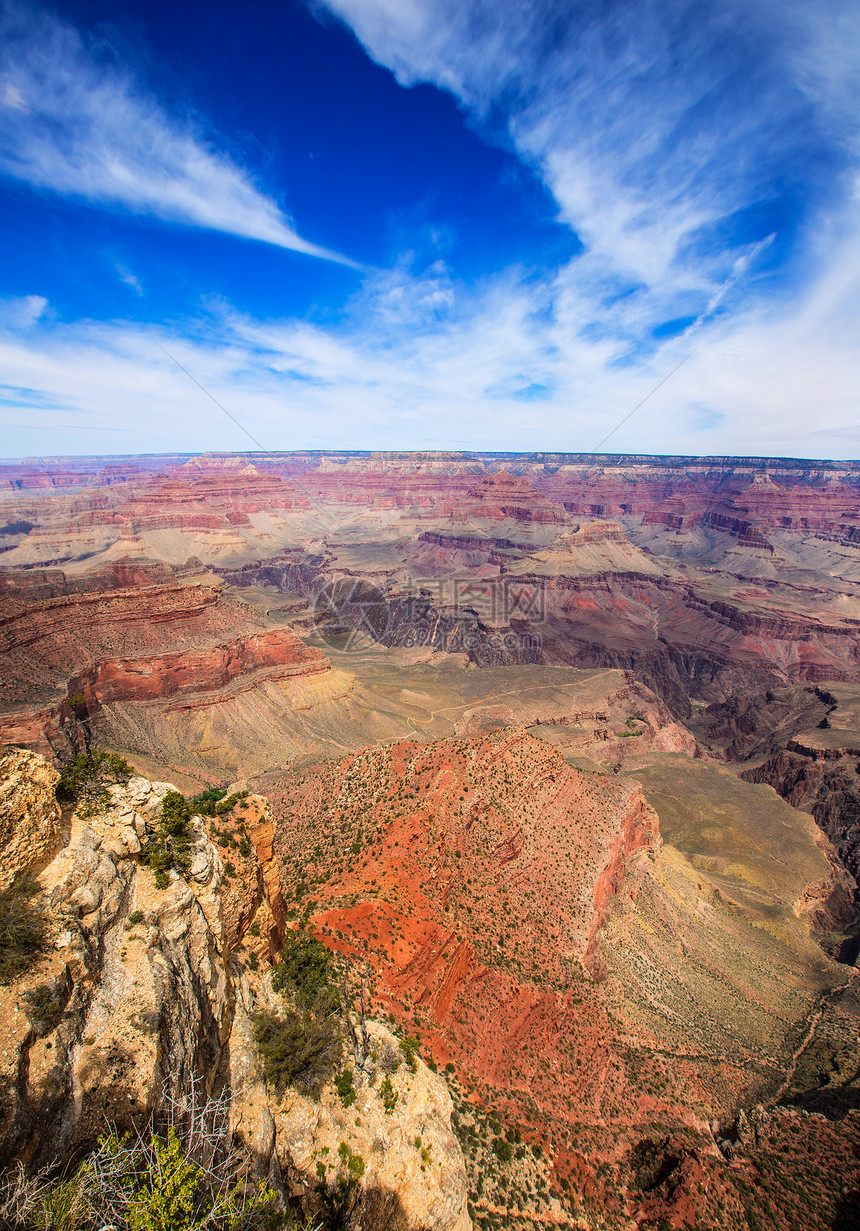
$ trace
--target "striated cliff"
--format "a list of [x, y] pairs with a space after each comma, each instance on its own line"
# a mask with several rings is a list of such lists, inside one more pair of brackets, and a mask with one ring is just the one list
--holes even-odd
[[[777, 1087], [814, 999], [842, 980], [810, 936], [810, 920], [843, 889], [826, 854], [817, 847], [813, 823], [777, 800], [769, 810], [743, 793], [757, 790], [685, 756], [676, 760], [701, 768], [679, 787], [691, 801], [691, 816], [677, 827], [669, 807], [666, 819], [678, 847], [663, 846], [656, 813], [665, 806], [655, 778], [645, 777], [647, 801], [636, 782], [573, 768], [552, 748], [515, 729], [481, 738], [395, 745], [268, 781], [285, 903], [309, 912], [316, 931], [332, 949], [373, 966], [377, 1004], [419, 1033], [439, 1063], [451, 1065], [462, 1090], [550, 1152], [555, 1187], [597, 1193], [623, 1150], [653, 1131], [700, 1131], [702, 1149], [713, 1149], [709, 1125]], [[731, 789], [738, 795], [737, 829], [711, 846], [708, 808]], [[759, 865], [760, 843], [791, 832], [791, 875], [781, 879]], [[657, 760], [670, 783], [679, 775], [672, 757]], [[750, 833], [750, 815], [758, 811], [759, 833]]]
[[147, 659], [104, 659], [69, 682], [69, 693], [83, 695], [90, 712], [105, 702], [167, 698], [182, 694], [209, 692], [222, 688], [238, 678], [245, 679], [246, 688], [254, 687], [260, 681], [256, 673], [266, 669], [267, 680], [276, 681], [328, 671], [331, 663], [321, 651], [308, 647], [289, 629], [283, 628], [237, 639], [199, 653], [179, 651]]
[[[469, 1231], [462, 1152], [451, 1128], [451, 1102], [443, 1082], [421, 1063], [396, 1075], [397, 1114], [385, 1116], [377, 1093], [363, 1087], [359, 1106], [348, 1113], [333, 1089], [326, 1087], [316, 1102], [289, 1090], [279, 1095], [265, 1084], [251, 1036], [251, 1014], [273, 1001], [272, 985], [242, 944], [271, 887], [253, 849], [237, 888], [245, 910], [230, 900], [231, 864], [219, 854], [203, 817], [194, 820], [187, 878], [172, 874], [167, 890], [159, 890], [140, 853], [159, 826], [163, 799], [171, 786], [137, 777], [109, 789], [109, 803], [93, 815], [72, 814], [67, 839], [54, 832], [51, 843], [29, 840], [55, 808], [52, 777], [33, 754], [12, 753], [3, 761], [19, 802], [18, 835], [5, 848], [18, 852], [19, 875], [35, 871], [48, 927], [44, 951], [33, 968], [0, 989], [0, 1012], [5, 1048], [0, 1059], [0, 1157], [40, 1166], [86, 1150], [105, 1129], [143, 1127], [154, 1110], [173, 1101], [186, 1107], [213, 1097], [229, 1103], [233, 1134], [258, 1172], [311, 1212], [319, 1209], [317, 1160], [330, 1154], [335, 1163], [340, 1142], [365, 1159], [362, 1186], [350, 1226], [370, 1217], [381, 1231], [421, 1225], [439, 1231]], [[252, 796], [246, 807], [251, 829], [260, 840], [266, 825], [266, 801]], [[369, 1024], [378, 1048], [397, 1044], [381, 1023]], [[425, 1166], [414, 1139], [419, 1138], [433, 1165]]]
[[144, 567], [131, 561], [71, 579], [58, 571], [38, 571], [0, 575], [5, 594], [0, 595], [0, 737], [47, 752], [67, 744], [63, 732], [73, 720], [98, 721], [109, 735], [110, 719], [104, 707], [189, 704], [203, 706], [234, 703], [240, 694], [260, 689], [294, 688], [304, 679], [327, 674], [330, 660], [319, 650], [306, 646], [290, 628], [272, 622], [249, 606], [226, 596], [218, 582], [203, 584], [176, 576], [163, 566]]

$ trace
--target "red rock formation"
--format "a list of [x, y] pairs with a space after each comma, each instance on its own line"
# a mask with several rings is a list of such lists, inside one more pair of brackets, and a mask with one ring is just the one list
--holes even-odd
[[413, 1013], [438, 1060], [454, 1059], [458, 1069], [510, 1107], [513, 1119], [541, 1125], [570, 1113], [575, 1118], [600, 1106], [608, 1031], [607, 1006], [596, 992], [591, 971], [599, 971], [599, 935], [619, 894], [636, 893], [637, 876], [630, 869], [643, 854], [653, 859], [661, 847], [656, 817], [635, 786], [570, 768], [554, 750], [518, 731], [504, 731], [490, 737], [422, 746], [406, 742], [352, 756], [338, 764], [280, 780], [268, 790], [277, 827], [274, 844], [287, 899], [311, 879], [314, 926], [332, 947], [360, 963], [369, 959], [375, 968], [379, 1004], [409, 1021]]
[[82, 693], [90, 711], [111, 701], [149, 700], [218, 689], [243, 676], [247, 676], [263, 668], [276, 668], [266, 674], [269, 680], [282, 680], [293, 676], [315, 674], [330, 670], [330, 662], [321, 651], [307, 647], [291, 629], [282, 628], [216, 645], [198, 653], [179, 651], [150, 658], [105, 659], [100, 661], [69, 682], [69, 694]]
[[121, 562], [111, 568], [69, 580], [59, 570], [39, 570], [1, 575], [5, 592], [0, 598], [0, 739], [48, 750], [56, 741], [63, 700], [80, 693], [91, 714], [109, 701], [143, 701], [174, 697], [180, 700], [206, 693], [207, 698], [228, 686], [254, 688], [264, 679], [272, 681], [328, 671], [330, 664], [324, 654], [307, 647], [290, 628], [260, 628], [260, 619], [223, 595], [219, 585], [182, 584], [164, 567]]
[[455, 505], [442, 505], [440, 513], [449, 515], [453, 521], [468, 521], [474, 519], [504, 520], [511, 519], [520, 522], [534, 522], [540, 524], [563, 524], [568, 520], [563, 505], [550, 502], [523, 478], [500, 471], [483, 479], [479, 485], [471, 490], [463, 502]]
[[[558, 1184], [622, 1217], [636, 1209], [689, 1219], [697, 1184], [714, 1184], [725, 1165], [710, 1134], [712, 1121], [730, 1122], [739, 1102], [753, 1102], [782, 1079], [807, 1010], [790, 1025], [791, 976], [767, 973], [758, 947], [775, 918], [790, 916], [794, 930], [773, 960], [777, 972], [801, 942], [804, 915], [832, 924], [839, 888], [832, 876], [806, 888], [798, 902], [769, 901], [743, 931], [736, 930], [748, 907], [725, 873], [733, 852], [723, 851], [710, 890], [704, 860], [680, 867], [677, 848], [663, 862], [657, 818], [633, 782], [577, 770], [521, 732], [507, 730], [488, 737], [371, 749], [310, 771], [273, 778], [268, 787], [276, 828], [273, 845], [286, 905], [308, 913], [317, 934], [358, 968], [372, 967], [377, 1011], [391, 1012], [440, 1064], [451, 1063], [471, 1100], [544, 1145]], [[717, 1184], [709, 1227], [739, 1190], [727, 1179]], [[657, 1153], [654, 1179], [639, 1185], [652, 1153]], [[627, 1184], [630, 1207], [618, 1199]], [[717, 1033], [733, 1042], [715, 1046]]]

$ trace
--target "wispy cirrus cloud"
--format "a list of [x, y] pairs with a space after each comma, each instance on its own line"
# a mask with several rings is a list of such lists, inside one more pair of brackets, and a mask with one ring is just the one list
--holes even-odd
[[[617, 365], [615, 337], [592, 337], [581, 326], [588, 313], [567, 267], [538, 281], [527, 271], [508, 270], [477, 287], [461, 284], [437, 261], [425, 269], [399, 268], [370, 275], [339, 324], [257, 318], [227, 303], [214, 303], [193, 320], [155, 326], [120, 321], [64, 323], [42, 301], [10, 303], [0, 335], [1, 400], [12, 414], [27, 411], [20, 430], [4, 434], [4, 449], [10, 455], [247, 448], [247, 440], [165, 356], [167, 350], [267, 448], [446, 448], [585, 451], [594, 448], [692, 347], [694, 353], [678, 372], [608, 443], [613, 450], [651, 453], [856, 456], [860, 445], [853, 394], [860, 383], [860, 353], [852, 338], [860, 304], [860, 244], [840, 234], [821, 250], [826, 270], [793, 309], [764, 314], [756, 309], [713, 319], [707, 334], [680, 335], [635, 364]], [[120, 446], [109, 433], [119, 409], [134, 429]]]
[[[649, 331], [674, 320], [696, 319], [718, 293], [724, 313], [766, 287], [769, 294], [786, 294], [800, 274], [805, 241], [820, 215], [847, 199], [857, 152], [846, 136], [858, 127], [854, 118], [860, 55], [860, 19], [845, 0], [827, 0], [814, 11], [796, 0], [615, 0], [611, 3], [501, 0], [320, 0], [350, 26], [371, 55], [407, 86], [426, 81], [452, 92], [479, 131], [513, 148], [540, 175], [558, 203], [559, 218], [576, 231], [586, 250], [575, 262], [579, 289], [589, 299], [592, 328], [617, 324], [621, 296], [631, 301], [624, 341], [647, 345]], [[738, 261], [745, 257], [748, 277], [739, 286]]]
[[[611, 3], [493, 0], [328, 0], [374, 55], [406, 84], [427, 80], [451, 91], [474, 123], [534, 167], [555, 195], [560, 215], [583, 240], [581, 253], [544, 272], [509, 267], [473, 286], [458, 280], [442, 260], [415, 269], [406, 256], [390, 270], [369, 272], [344, 311], [321, 322], [259, 318], [230, 304], [211, 304], [195, 318], [166, 325], [57, 320], [38, 296], [10, 304], [0, 342], [0, 371], [10, 387], [6, 403], [26, 407], [35, 443], [22, 432], [8, 452], [109, 452], [118, 405], [142, 428], [121, 446], [142, 451], [245, 448], [245, 439], [164, 356], [165, 347], [269, 448], [365, 447], [584, 450], [592, 448], [692, 349], [693, 355], [609, 444], [618, 451], [854, 456], [860, 448], [854, 392], [860, 385], [856, 322], [860, 317], [860, 212], [857, 195], [860, 20], [846, 0], [823, 0], [824, 17], [797, 1], [615, 0]], [[25, 79], [9, 78], [8, 115], [30, 106]], [[208, 159], [206, 143], [183, 132]]]
[[137, 81], [132, 71], [117, 60], [109, 47], [86, 41], [74, 28], [36, 7], [12, 3], [0, 20], [0, 174], [26, 183], [35, 189], [75, 197], [101, 207], [120, 208], [171, 222], [223, 232], [348, 265], [356, 264], [347, 258], [303, 239], [277, 202], [254, 183], [250, 174], [214, 143], [198, 121], [174, 116]]

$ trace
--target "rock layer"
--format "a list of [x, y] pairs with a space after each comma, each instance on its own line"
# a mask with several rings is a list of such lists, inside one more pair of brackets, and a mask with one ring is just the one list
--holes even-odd
[[[15, 751], [2, 755], [5, 851], [19, 876], [37, 871], [50, 924], [50, 947], [28, 974], [0, 991], [0, 1019], [5, 1047], [0, 1062], [0, 1160], [25, 1159], [34, 1166], [49, 1165], [87, 1148], [108, 1125], [118, 1131], [145, 1126], [152, 1112], [168, 1100], [185, 1107], [219, 1096], [230, 1101], [233, 1128], [259, 1170], [314, 1212], [318, 1208], [316, 1160], [330, 1155], [336, 1164], [339, 1143], [366, 1157], [365, 1175], [350, 1227], [369, 1216], [380, 1231], [423, 1225], [433, 1231], [470, 1231], [462, 1153], [451, 1128], [451, 1103], [443, 1082], [422, 1065], [395, 1078], [398, 1095], [396, 1116], [385, 1116], [377, 1092], [363, 1088], [361, 1129], [330, 1087], [317, 1105], [291, 1092], [281, 1098], [264, 1085], [249, 1020], [257, 1006], [276, 1003], [267, 975], [244, 968], [237, 950], [271, 886], [252, 847], [234, 894], [228, 870], [201, 817], [195, 819], [187, 880], [173, 874], [168, 890], [158, 890], [140, 853], [159, 822], [169, 784], [133, 777], [126, 786], [111, 786], [109, 805], [88, 818], [73, 813], [68, 844], [45, 860], [45, 843], [33, 839], [51, 819], [55, 774], [35, 755]], [[265, 800], [251, 796], [247, 820], [262, 846], [268, 822]], [[49, 1017], [26, 1010], [28, 990], [40, 985], [49, 991], [54, 1009]], [[396, 1045], [381, 1023], [370, 1023], [378, 1047]], [[433, 1165], [427, 1168], [414, 1142], [420, 1137]]]
[[[462, 1082], [504, 1119], [551, 1148], [557, 1176], [581, 1189], [617, 1151], [659, 1122], [702, 1127], [778, 1086], [815, 991], [832, 987], [840, 977], [809, 935], [810, 920], [833, 869], [815, 842], [814, 825], [778, 801], [769, 834], [781, 834], [797, 815], [791, 884], [764, 878], [756, 863], [763, 834], [726, 835], [717, 858], [662, 846], [655, 813], [634, 783], [570, 767], [554, 750], [510, 729], [478, 740], [447, 740], [423, 746], [405, 742], [269, 782], [284, 898], [306, 911], [328, 946], [374, 968], [378, 1002], [411, 1029], [416, 1027], [440, 1064], [451, 1062]], [[715, 799], [734, 782], [737, 792], [758, 790], [704, 769], [689, 785]]]

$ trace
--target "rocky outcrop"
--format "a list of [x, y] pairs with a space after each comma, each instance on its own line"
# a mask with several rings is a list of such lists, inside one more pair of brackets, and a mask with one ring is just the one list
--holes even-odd
[[92, 1143], [107, 1119], [121, 1129], [138, 1124], [167, 1097], [185, 1097], [193, 1088], [208, 1095], [219, 1083], [219, 1071], [230, 1029], [234, 994], [223, 943], [220, 910], [222, 865], [199, 823], [195, 829], [188, 882], [175, 877], [166, 892], [155, 889], [152, 872], [140, 863], [141, 848], [158, 824], [168, 784], [133, 778], [126, 787], [112, 787], [107, 809], [86, 819], [72, 816], [70, 840], [38, 875], [51, 917], [53, 946], [23, 986], [43, 984], [62, 992], [49, 1030], [28, 1022], [21, 986], [3, 990], [1, 1012], [13, 1031], [4, 1065], [13, 1095], [6, 1108], [0, 1152], [5, 1160], [24, 1156], [42, 1164]]
[[[37, 1168], [86, 1151], [108, 1124], [119, 1132], [142, 1127], [164, 1102], [187, 1108], [215, 1097], [230, 1103], [232, 1130], [261, 1173], [312, 1213], [318, 1208], [319, 1163], [337, 1179], [340, 1147], [365, 1164], [347, 1226], [371, 1219], [378, 1231], [404, 1231], [419, 1225], [437, 1231], [470, 1231], [462, 1151], [451, 1129], [451, 1101], [443, 1081], [420, 1063], [391, 1076], [398, 1098], [392, 1115], [386, 1114], [376, 1089], [361, 1087], [358, 1104], [348, 1111], [331, 1086], [314, 1102], [291, 1090], [279, 1097], [264, 1084], [252, 1036], [251, 1017], [258, 1006], [277, 1006], [264, 966], [257, 974], [242, 945], [262, 908], [277, 909], [279, 890], [259, 859], [271, 827], [264, 798], [251, 795], [243, 802], [244, 824], [255, 839], [245, 854], [225, 845], [225, 832], [198, 817], [193, 821], [189, 868], [183, 878], [173, 872], [167, 889], [159, 889], [140, 855], [160, 823], [163, 799], [171, 786], [139, 777], [109, 789], [109, 804], [93, 815], [72, 814], [67, 844], [51, 855], [39, 837], [56, 819], [48, 806], [56, 776], [37, 755], [11, 751], [0, 763], [9, 776], [2, 797], [5, 842], [1, 855], [21, 875], [37, 872], [49, 928], [47, 947], [34, 968], [0, 991], [0, 1025], [5, 1043], [0, 1063], [0, 1161], [24, 1160]], [[375, 1048], [397, 1054], [396, 1041], [379, 1022], [368, 1025]]]
[[[812, 814], [823, 833], [822, 844], [842, 876], [839, 890], [833, 885], [833, 903], [821, 908], [822, 930], [845, 931], [856, 925], [859, 905], [857, 883], [860, 878], [860, 735], [855, 728], [832, 727], [829, 715], [837, 725], [841, 720], [844, 685], [773, 689], [763, 693], [735, 697], [694, 714], [688, 724], [711, 753], [746, 766], [740, 774], [747, 782], [769, 784], [794, 807]], [[853, 694], [848, 690], [849, 705]]]
[[220, 584], [197, 584], [172, 575], [164, 566], [144, 567], [131, 561], [69, 580], [62, 572], [46, 570], [5, 575], [0, 622], [0, 738], [48, 753], [65, 747], [62, 727], [71, 714], [66, 699], [77, 696], [76, 716], [94, 718], [102, 707], [115, 703], [171, 702], [210, 705], [244, 691], [326, 673], [331, 665], [324, 653], [306, 646], [291, 628], [272, 625], [245, 605], [225, 595]]
[[24, 872], [39, 865], [53, 853], [60, 839], [61, 823], [60, 810], [55, 797], [55, 787], [60, 775], [44, 759], [25, 750], [14, 748], [0, 748], [0, 890], [5, 889]]
[[[467, 1209], [467, 1179], [462, 1150], [451, 1126], [453, 1105], [444, 1081], [419, 1061], [414, 1073], [402, 1062], [389, 1077], [397, 1100], [392, 1112], [385, 1111], [377, 1088], [384, 1072], [377, 1068], [372, 1085], [365, 1082], [358, 1087], [356, 1101], [347, 1107], [331, 1087], [315, 1100], [291, 1089], [278, 1101], [260, 1084], [248, 1007], [239, 999], [231, 1044], [231, 1084], [238, 1091], [233, 1118], [235, 1132], [256, 1146], [264, 1173], [275, 1171], [318, 1221], [324, 1213], [318, 1189], [321, 1180], [332, 1190], [350, 1175], [344, 1164], [343, 1142], [363, 1169], [360, 1189], [345, 1196], [349, 1226], [368, 1226], [385, 1231], [406, 1231], [419, 1226], [441, 1231], [472, 1231]], [[397, 1038], [377, 1021], [369, 1023], [368, 1034], [374, 1056], [400, 1055]], [[259, 998], [276, 999], [263, 987]]]
[[569, 519], [563, 506], [549, 501], [524, 478], [510, 474], [502, 470], [484, 478], [478, 485], [469, 492], [462, 503], [442, 507], [441, 512], [448, 515], [453, 522], [467, 522], [473, 520], [503, 521], [508, 519], [522, 523], [551, 524], [564, 525]]
[[737, 538], [746, 546], [764, 550], [773, 553], [773, 546], [760, 531], [755, 528], [751, 523], [735, 517], [713, 511], [708, 511], [702, 517], [701, 524], [706, 527], [727, 532]]
[[833, 698], [823, 689], [812, 687], [776, 688], [733, 697], [693, 712], [686, 723], [711, 753], [732, 761], [741, 761], [760, 756], [772, 755], [785, 746], [796, 732], [813, 727], [824, 720], [833, 707]]
[[631, 876], [633, 859], [637, 852], [644, 851], [652, 860], [658, 856], [662, 845], [657, 815], [645, 800], [638, 785], [630, 790], [628, 798], [621, 807], [617, 833], [593, 890], [593, 919], [582, 963], [595, 979], [603, 979], [607, 973], [599, 955], [601, 934], [611, 913], [613, 902], [628, 877], [628, 891], [635, 899], [636, 889], [635, 878]]
[[223, 577], [226, 582], [239, 588], [272, 586], [281, 591], [292, 594], [310, 594], [322, 588], [325, 579], [323, 568], [326, 562], [325, 557], [309, 555], [299, 549], [269, 559], [244, 565], [240, 568], [228, 568], [216, 567], [213, 571]]
[[244, 677], [249, 688], [259, 684], [258, 673], [265, 669], [267, 680], [276, 681], [328, 671], [332, 665], [321, 651], [306, 646], [291, 629], [282, 628], [215, 646], [201, 653], [178, 651], [152, 658], [103, 660], [69, 682], [69, 693], [82, 695], [89, 710], [112, 701], [149, 700], [203, 692], [211, 692]]
[[[283, 897], [296, 910], [307, 909], [315, 931], [335, 951], [373, 967], [376, 1005], [419, 1034], [439, 1065], [450, 1064], [474, 1099], [551, 1151], [556, 1175], [582, 1191], [598, 1192], [600, 1166], [614, 1167], [622, 1141], [635, 1142], [652, 1122], [689, 1125], [725, 1115], [741, 1100], [776, 1087], [816, 993], [797, 1001], [786, 969], [818, 970], [824, 988], [840, 978], [811, 936], [811, 927], [838, 924], [838, 875], [815, 841], [812, 821], [775, 800], [765, 823], [760, 799], [711, 762], [678, 757], [697, 769], [686, 786], [670, 757], [661, 771], [664, 787], [641, 790], [629, 779], [575, 769], [548, 746], [510, 728], [488, 736], [370, 749], [308, 771], [271, 779], [270, 790]], [[706, 812], [730, 785], [737, 795], [745, 828], [712, 841]], [[761, 843], [778, 835], [791, 851], [792, 876], [761, 878]], [[663, 802], [662, 789], [691, 815], [674, 826], [679, 847], [663, 846], [653, 801]], [[644, 737], [611, 732], [601, 743], [635, 747]], [[640, 714], [648, 709], [648, 694], [638, 696]], [[701, 826], [708, 837], [690, 840]]]
[[838, 854], [840, 860], [856, 881], [860, 884], [860, 760], [855, 756], [844, 755], [830, 758], [806, 755], [799, 750], [785, 749], [770, 757], [761, 764], [744, 771], [742, 776], [748, 781], [768, 784], [793, 806], [811, 812]]

